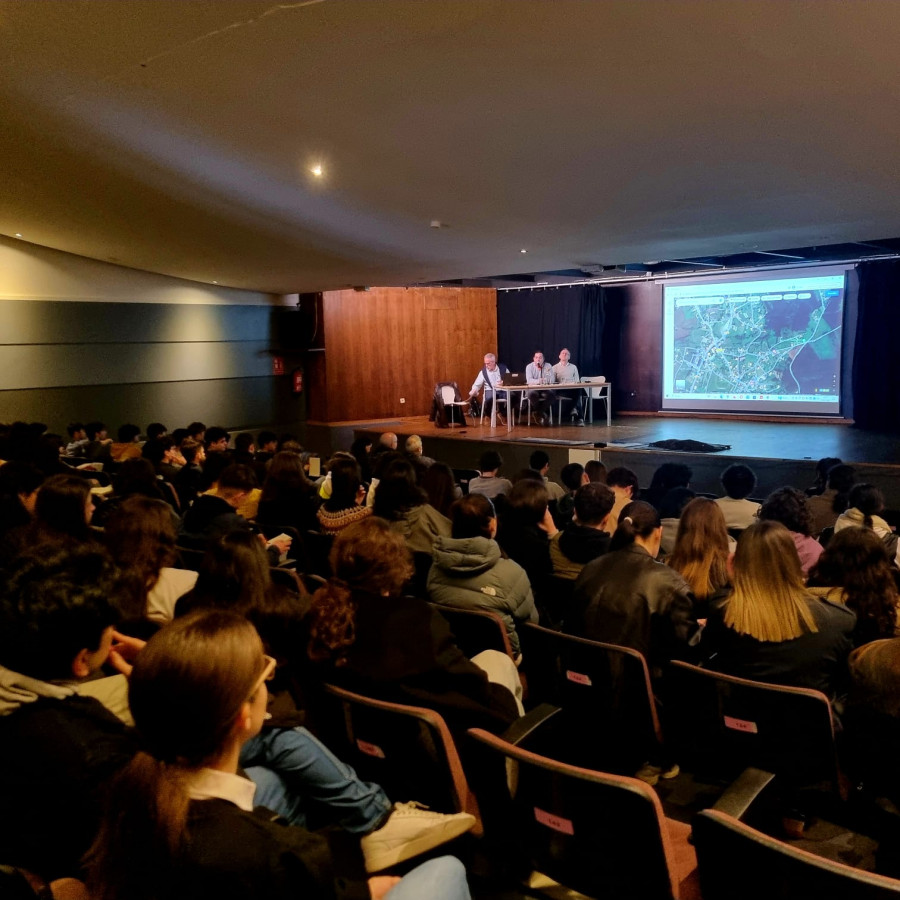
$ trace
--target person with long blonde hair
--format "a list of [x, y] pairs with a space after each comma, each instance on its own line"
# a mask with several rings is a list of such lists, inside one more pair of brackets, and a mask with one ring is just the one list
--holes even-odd
[[805, 586], [799, 557], [790, 532], [779, 522], [767, 520], [750, 525], [740, 537], [733, 562], [732, 589], [728, 595], [712, 604], [702, 638], [702, 645], [710, 666], [726, 673], [755, 680], [817, 689], [834, 697], [846, 676], [846, 662], [856, 617], [846, 606], [813, 596]]
[[729, 583], [728, 562], [730, 554], [728, 537], [724, 514], [714, 500], [699, 497], [690, 501], [685, 507], [681, 515], [674, 548], [666, 561], [669, 566], [682, 575], [689, 585], [698, 604], [704, 605], [710, 597]]

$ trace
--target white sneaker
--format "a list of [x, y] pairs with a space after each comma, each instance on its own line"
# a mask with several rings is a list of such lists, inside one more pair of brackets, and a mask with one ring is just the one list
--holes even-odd
[[468, 813], [444, 814], [433, 812], [415, 801], [406, 803], [396, 803], [385, 824], [361, 839], [361, 847], [368, 873], [377, 872], [418, 855], [443, 844], [469, 831], [476, 823], [475, 817]]
[[660, 778], [667, 780], [677, 777], [680, 773], [680, 768], [677, 763], [673, 763], [664, 769], [660, 766], [654, 765], [648, 762], [643, 765], [633, 776], [651, 786], [655, 786], [658, 782]]

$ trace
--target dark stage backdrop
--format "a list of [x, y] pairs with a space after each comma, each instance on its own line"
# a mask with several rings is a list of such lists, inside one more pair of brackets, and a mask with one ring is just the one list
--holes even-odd
[[859, 263], [857, 270], [859, 279], [858, 313], [853, 370], [854, 400], [853, 415], [858, 427], [879, 431], [900, 432], [900, 388], [897, 361], [900, 350], [900, 259]]
[[565, 287], [498, 292], [498, 359], [512, 371], [522, 371], [540, 349], [548, 362], [556, 365], [561, 348], [569, 348], [573, 362], [582, 376], [605, 375], [609, 381], [616, 361], [619, 328], [613, 327], [616, 338], [615, 353], [604, 340], [611, 318], [615, 318], [605, 289], [597, 285], [577, 285]]

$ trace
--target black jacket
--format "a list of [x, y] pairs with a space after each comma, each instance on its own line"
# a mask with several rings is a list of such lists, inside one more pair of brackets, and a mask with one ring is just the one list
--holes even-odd
[[626, 548], [608, 553], [587, 564], [575, 583], [572, 613], [564, 628], [567, 632], [591, 639], [632, 648], [644, 654], [653, 674], [658, 676], [667, 661], [692, 657], [691, 646], [699, 627], [694, 614], [694, 597], [686, 581], [674, 570], [655, 560], [640, 546], [634, 544]]

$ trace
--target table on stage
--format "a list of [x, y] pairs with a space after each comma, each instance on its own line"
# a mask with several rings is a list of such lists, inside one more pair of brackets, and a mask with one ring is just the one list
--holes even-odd
[[[582, 381], [578, 382], [532, 385], [502, 385], [493, 389], [499, 394], [506, 393], [507, 405], [507, 431], [511, 432], [514, 426], [514, 418], [512, 404], [512, 396], [516, 393], [521, 394], [520, 405], [526, 391], [546, 391], [550, 392], [563, 391], [584, 390], [587, 395], [588, 423], [593, 425], [593, 401], [600, 399], [605, 401], [606, 407], [607, 428], [611, 425], [611, 382]], [[491, 428], [496, 428], [497, 403], [492, 403], [491, 418]]]

